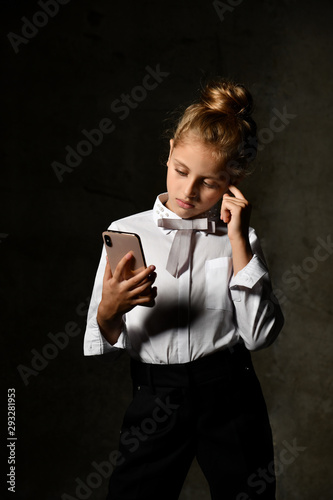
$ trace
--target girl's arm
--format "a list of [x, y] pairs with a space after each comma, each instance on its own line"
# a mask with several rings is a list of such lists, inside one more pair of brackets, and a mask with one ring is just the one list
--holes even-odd
[[236, 313], [235, 317], [239, 333], [249, 350], [256, 350], [270, 345], [275, 339], [281, 330], [284, 323], [283, 315], [277, 299], [273, 293], [267, 267], [264, 261], [258, 239], [254, 236], [251, 247], [249, 239], [249, 224], [251, 208], [249, 203], [238, 188], [232, 185], [228, 188], [234, 196], [224, 194], [221, 210], [221, 219], [228, 224], [228, 236], [231, 244], [234, 274], [230, 284], [230, 289]]
[[234, 196], [229, 195], [228, 193], [224, 194], [221, 209], [221, 219], [227, 224], [228, 230], [228, 235], [232, 249], [234, 276], [249, 263], [253, 256], [253, 255], [249, 241], [249, 224], [250, 220], [251, 206], [239, 189], [230, 184], [229, 189]]

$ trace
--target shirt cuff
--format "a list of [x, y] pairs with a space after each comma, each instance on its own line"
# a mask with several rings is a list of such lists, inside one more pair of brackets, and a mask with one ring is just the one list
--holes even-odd
[[259, 257], [255, 253], [252, 258], [246, 266], [242, 269], [231, 279], [229, 287], [231, 288], [239, 286], [245, 287], [251, 289], [268, 271], [265, 265]]
[[86, 333], [84, 343], [84, 355], [88, 356], [91, 355], [100, 355], [116, 351], [116, 350], [125, 349], [127, 344], [126, 327], [125, 323], [123, 323], [123, 327], [120, 335], [116, 343], [112, 345], [108, 342], [102, 334], [96, 319], [90, 323], [88, 331]]

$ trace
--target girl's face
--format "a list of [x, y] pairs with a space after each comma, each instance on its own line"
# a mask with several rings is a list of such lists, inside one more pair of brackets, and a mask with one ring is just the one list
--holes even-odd
[[199, 141], [192, 137], [184, 143], [181, 143], [174, 147], [173, 140], [170, 140], [170, 152], [168, 162], [167, 182], [168, 200], [165, 206], [182, 218], [187, 219], [196, 217], [212, 208], [222, 197], [224, 193], [228, 190], [228, 177], [221, 164], [212, 156], [212, 149], [206, 146]]

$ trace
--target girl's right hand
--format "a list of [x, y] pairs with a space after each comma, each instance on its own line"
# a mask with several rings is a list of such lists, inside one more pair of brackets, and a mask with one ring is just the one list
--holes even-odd
[[155, 266], [150, 266], [127, 280], [123, 277], [128, 275], [131, 267], [131, 261], [134, 255], [130, 252], [119, 261], [113, 276], [107, 259], [103, 281], [102, 299], [99, 306], [97, 314], [97, 320], [103, 335], [112, 344], [116, 343], [121, 331], [122, 320], [122, 316], [137, 305], [150, 306], [154, 305], [154, 300], [157, 294], [156, 287], [151, 288], [156, 278]]

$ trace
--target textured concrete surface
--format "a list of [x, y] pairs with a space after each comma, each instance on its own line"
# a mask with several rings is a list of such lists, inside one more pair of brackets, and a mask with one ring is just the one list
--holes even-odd
[[[206, 2], [202, 0], [158, 2], [62, 1], [47, 16], [37, 1], [2, 1], [3, 69], [3, 110], [0, 250], [2, 267], [2, 365], [6, 371], [2, 392], [5, 401], [8, 386], [16, 389], [16, 495], [10, 498], [29, 500], [104, 499], [108, 479], [97, 473], [95, 465], [108, 460], [116, 446], [122, 415], [131, 394], [126, 355], [113, 363], [96, 358], [83, 358], [82, 351], [85, 311], [101, 249], [101, 233], [112, 220], [151, 207], [157, 193], [164, 190], [165, 170], [163, 163], [166, 143], [161, 138], [168, 114], [180, 104], [190, 102], [203, 76], [219, 74], [247, 83], [255, 98], [261, 148], [254, 174], [243, 183], [243, 191], [253, 205], [252, 223], [261, 237], [275, 288], [280, 297], [286, 320], [282, 334], [271, 348], [252, 355], [266, 398], [274, 434], [278, 479], [277, 500], [332, 500], [333, 437], [332, 432], [332, 202], [332, 31], [333, 9], [329, 0], [319, 2], [290, 0]], [[209, 500], [208, 487], [197, 465], [193, 464], [180, 499]], [[164, 73], [155, 89], [137, 89], [148, 79], [147, 74], [157, 67]], [[104, 134], [94, 136], [96, 144], [87, 149], [84, 132], [100, 127]], [[134, 104], [119, 108], [122, 93], [135, 95]], [[68, 170], [55, 174], [54, 161]], [[61, 332], [62, 343], [57, 347], [53, 336]], [[81, 150], [81, 159], [65, 147]]]

